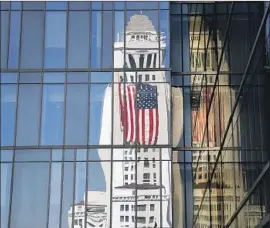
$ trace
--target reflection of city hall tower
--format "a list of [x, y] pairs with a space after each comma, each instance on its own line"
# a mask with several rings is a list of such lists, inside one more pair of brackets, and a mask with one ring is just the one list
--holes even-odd
[[[207, 60], [204, 59], [204, 34], [207, 41], [209, 32], [205, 30], [205, 33], [196, 32], [196, 27], [193, 33], [189, 35], [194, 48], [191, 53], [191, 71], [196, 72], [200, 72], [207, 71], [207, 79], [200, 75], [191, 75], [191, 82], [194, 86], [192, 89], [192, 128], [193, 147], [209, 147], [209, 151], [193, 151], [194, 185], [194, 215], [197, 216], [196, 225], [203, 227], [207, 227], [211, 224], [215, 227], [223, 227], [230, 218], [243, 198], [245, 193], [244, 186], [244, 177], [243, 170], [237, 162], [241, 162], [238, 151], [229, 149], [223, 151], [218, 163], [223, 162], [222, 166], [217, 166], [211, 184], [211, 198], [208, 190], [201, 205], [203, 195], [207, 183], [218, 154], [218, 150], [210, 150], [214, 147], [220, 148], [220, 141], [222, 138], [232, 110], [230, 100], [234, 103], [236, 98], [235, 91], [229, 87], [229, 75], [219, 75], [219, 88], [215, 92], [214, 99], [212, 103], [208, 118], [208, 122], [206, 116], [216, 75], [217, 67], [215, 64], [213, 53], [211, 49], [215, 48], [214, 42], [210, 41], [207, 54]], [[251, 210], [255, 211], [252, 216], [251, 211], [247, 211], [244, 218], [242, 214], [238, 216], [239, 227], [255, 227], [259, 220], [259, 216], [254, 215], [259, 209], [259, 205], [254, 205]], [[241, 143], [238, 138], [241, 126], [237, 123], [233, 130], [228, 134], [233, 136], [230, 139], [225, 141], [225, 147], [238, 147]], [[229, 71], [228, 61], [224, 58], [221, 71]], [[221, 49], [222, 45], [222, 39], [218, 31], [218, 48]], [[208, 123], [208, 134], [203, 133]], [[199, 45], [201, 51], [196, 52]], [[211, 209], [211, 220], [209, 212]], [[193, 27], [189, 29], [193, 32]], [[236, 108], [236, 113], [240, 111]], [[200, 212], [198, 211], [201, 204]], [[254, 223], [249, 222], [254, 220]]]
[[[139, 145], [144, 148], [130, 149], [114, 149], [111, 156], [111, 149], [103, 149], [98, 152], [101, 160], [113, 160], [112, 168], [107, 164], [102, 164], [106, 185], [106, 193], [95, 193], [96, 199], [91, 199], [92, 192], [88, 191], [87, 220], [87, 227], [110, 227], [110, 223], [114, 227], [135, 227], [136, 222], [138, 227], [171, 227], [171, 204], [170, 193], [171, 189], [170, 176], [171, 163], [169, 161], [169, 148], [151, 148], [151, 145], [162, 144], [169, 144], [169, 126], [168, 121], [169, 111], [169, 85], [165, 84], [166, 80], [164, 72], [158, 71], [149, 71], [150, 68], [162, 67], [162, 61], [166, 46], [163, 36], [161, 34], [159, 46], [159, 35], [152, 23], [147, 16], [141, 14], [132, 16], [126, 27], [126, 35], [118, 34], [118, 39], [114, 45], [114, 68], [127, 68], [127, 73], [114, 73], [114, 89], [110, 84], [105, 91], [102, 116], [100, 144], [110, 144], [109, 140], [113, 131], [113, 141], [114, 145]], [[112, 104], [112, 90], [113, 92], [113, 130], [111, 128], [112, 121], [106, 114], [111, 112]], [[145, 72], [135, 72], [137, 68], [149, 70]], [[81, 205], [76, 205], [74, 221], [76, 218], [76, 212]], [[81, 220], [83, 225], [77, 227], [84, 227], [84, 220]], [[168, 160], [163, 163], [159, 160]], [[110, 193], [111, 185], [113, 191]]]

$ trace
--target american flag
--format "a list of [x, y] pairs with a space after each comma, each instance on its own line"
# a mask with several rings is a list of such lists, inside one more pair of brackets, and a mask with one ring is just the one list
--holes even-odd
[[159, 131], [159, 122], [158, 103], [158, 99], [157, 86], [149, 85], [151, 84], [141, 83], [136, 86], [135, 84], [128, 84], [124, 85], [119, 82], [119, 96], [120, 106], [121, 126], [124, 132], [124, 140], [127, 142], [136, 142], [142, 145], [151, 145], [156, 144]]

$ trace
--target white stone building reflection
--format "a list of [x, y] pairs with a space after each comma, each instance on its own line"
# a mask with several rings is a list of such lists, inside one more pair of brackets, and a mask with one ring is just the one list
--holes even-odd
[[[88, 192], [87, 205], [83, 202], [74, 205], [74, 227], [85, 228], [84, 214], [87, 210], [87, 227], [146, 227], [171, 227], [171, 161], [169, 148], [151, 148], [151, 145], [169, 144], [170, 88], [165, 73], [161, 71], [149, 71], [149, 69], [163, 67], [163, 58], [166, 49], [166, 45], [163, 34], [159, 35], [152, 23], [147, 16], [139, 14], [131, 17], [126, 27], [125, 37], [121, 32], [117, 36], [118, 40], [114, 43], [114, 68], [121, 68], [126, 67], [127, 73], [118, 72], [114, 73], [114, 86], [110, 85], [105, 89], [102, 117], [100, 140], [100, 144], [110, 144], [110, 138], [113, 130], [113, 141], [114, 145], [128, 144], [132, 145], [139, 144], [148, 148], [126, 149], [113, 149], [113, 155], [111, 149], [103, 149], [99, 151], [100, 160], [114, 160], [112, 166], [102, 163], [102, 168], [105, 176], [106, 192]], [[145, 122], [139, 123], [140, 117], [136, 117], [137, 121], [133, 120], [130, 111], [125, 117], [130, 122], [135, 121], [133, 126], [136, 136], [132, 137], [126, 135], [127, 130], [131, 134], [122, 120], [122, 115], [126, 113], [128, 104], [121, 109], [121, 98], [127, 103], [125, 93], [127, 86], [133, 86], [138, 91], [138, 85], [149, 85], [147, 92], [152, 89], [156, 91], [148, 99], [157, 106], [158, 112], [152, 115], [145, 115]], [[113, 120], [107, 117], [110, 112], [113, 104]], [[69, 227], [72, 223], [72, 206], [69, 215]], [[135, 72], [138, 68], [148, 70], [141, 72]], [[139, 102], [138, 93], [133, 102]], [[155, 122], [153, 130], [150, 121]], [[134, 116], [144, 115], [140, 114], [133, 113]], [[138, 111], [136, 107], [134, 112]]]

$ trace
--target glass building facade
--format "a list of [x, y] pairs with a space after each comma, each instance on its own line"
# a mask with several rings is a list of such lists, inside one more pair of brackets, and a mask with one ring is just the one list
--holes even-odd
[[207, 228], [257, 228], [270, 226], [270, 198], [268, 192], [270, 188], [270, 81], [269, 77], [270, 27], [269, 2], [215, 2], [211, 3], [165, 2], [108, 2], [2, 2], [1, 7], [1, 169], [1, 228], [125, 228]]

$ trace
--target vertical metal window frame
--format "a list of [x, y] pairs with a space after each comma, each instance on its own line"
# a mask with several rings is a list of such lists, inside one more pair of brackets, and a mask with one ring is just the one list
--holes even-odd
[[[59, 220], [59, 228], [62, 228], [62, 215], [63, 197], [63, 190], [64, 184], [63, 186], [64, 178], [64, 166], [65, 146], [66, 124], [66, 118], [67, 94], [67, 72], [65, 72], [64, 75], [65, 75], [64, 90], [64, 109], [63, 128], [63, 141], [62, 139], [63, 145], [62, 152], [61, 171], [61, 180], [60, 193], [61, 197], [60, 201]], [[67, 2], [67, 6], [65, 10], [66, 14], [66, 53], [65, 58], [66, 56], [65, 63], [65, 67], [67, 70], [68, 62], [68, 39], [67, 35], [68, 33], [68, 27], [69, 23], [68, 22], [69, 16], [68, 12], [69, 8], [69, 2]], [[72, 218], [72, 222], [73, 224], [73, 220]]]

